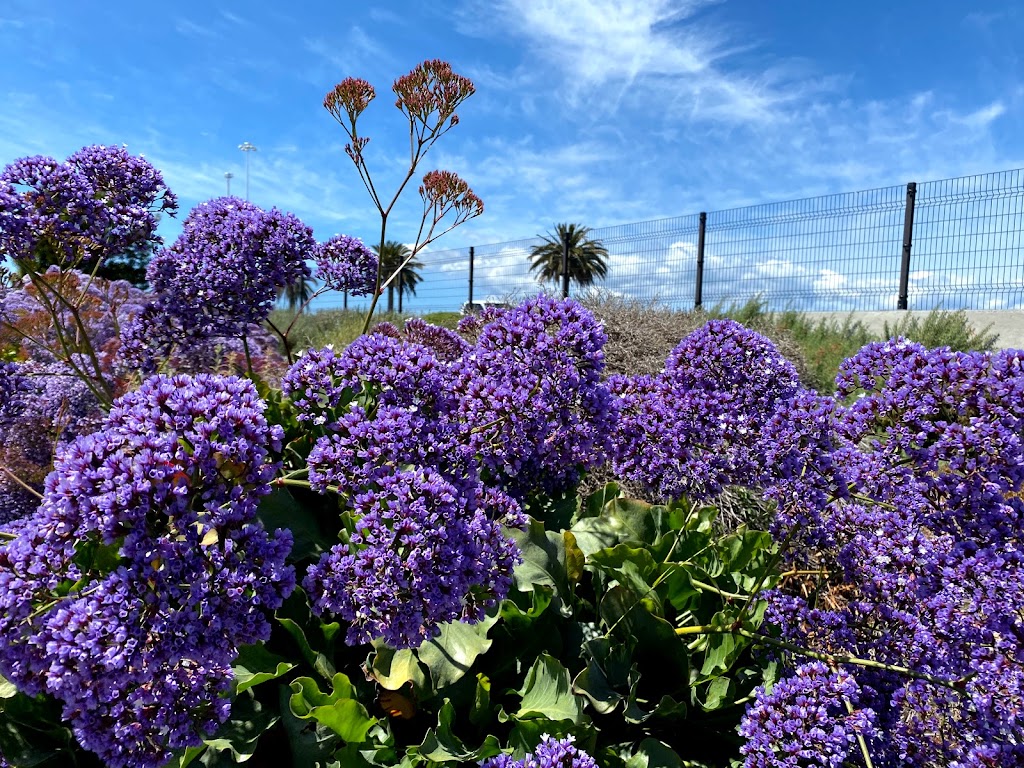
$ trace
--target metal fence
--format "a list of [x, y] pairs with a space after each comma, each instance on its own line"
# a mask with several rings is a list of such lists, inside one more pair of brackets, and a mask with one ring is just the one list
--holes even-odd
[[[683, 308], [741, 303], [756, 297], [774, 310], [835, 311], [913, 309], [1024, 309], [1024, 169], [803, 199], [592, 229], [588, 236], [603, 243], [609, 254], [607, 276], [593, 286], [618, 295]], [[466, 302], [505, 301], [547, 291], [561, 292], [561, 282], [541, 284], [530, 270], [530, 253], [542, 238], [422, 253], [423, 266], [415, 296], [406, 296], [405, 307], [418, 313], [458, 309]]]

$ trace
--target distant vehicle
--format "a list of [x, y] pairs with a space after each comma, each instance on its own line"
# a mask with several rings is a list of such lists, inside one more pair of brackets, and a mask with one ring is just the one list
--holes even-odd
[[482, 300], [471, 303], [467, 302], [462, 305], [460, 312], [461, 315], [478, 314], [486, 308], [512, 309], [514, 305], [505, 301], [491, 300]]

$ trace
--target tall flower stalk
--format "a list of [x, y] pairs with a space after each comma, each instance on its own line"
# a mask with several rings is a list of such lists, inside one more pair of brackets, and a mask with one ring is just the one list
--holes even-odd
[[[346, 78], [326, 95], [324, 105], [340, 124], [350, 140], [344, 149], [356, 167], [358, 174], [377, 210], [381, 220], [379, 249], [383, 249], [386, 243], [388, 218], [424, 157], [436, 141], [460, 121], [456, 109], [476, 91], [469, 79], [454, 72], [447, 62], [429, 59], [394, 81], [392, 88], [397, 97], [395, 104], [409, 122], [409, 167], [390, 199], [379, 192], [365, 159], [364, 150], [370, 139], [359, 132], [358, 119], [376, 96], [375, 88], [367, 81], [357, 78]], [[390, 275], [385, 276], [379, 262], [374, 289], [363, 330], [367, 331], [381, 293], [424, 247], [461, 224], [483, 212], [483, 203], [466, 182], [453, 172], [434, 170], [424, 176], [418, 191], [424, 205], [416, 240], [404, 262]], [[450, 213], [454, 216], [442, 224]]]

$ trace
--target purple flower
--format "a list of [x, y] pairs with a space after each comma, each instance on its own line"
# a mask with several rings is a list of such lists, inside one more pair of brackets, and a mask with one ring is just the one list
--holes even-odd
[[1024, 553], [1020, 533], [1024, 516], [1024, 352], [956, 353], [896, 339], [867, 346], [840, 367], [835, 400], [801, 395], [779, 410], [768, 430], [767, 493], [781, 504], [775, 533], [818, 546], [815, 562], [830, 571], [829, 586], [843, 596], [831, 612], [789, 604], [783, 596], [772, 596], [772, 616], [786, 638], [828, 653], [841, 652], [919, 670], [960, 686], [955, 690], [883, 670], [858, 670], [855, 675], [875, 713], [879, 766], [984, 765], [990, 760], [1015, 762], [1024, 728]]
[[304, 583], [315, 613], [336, 615], [350, 623], [346, 642], [356, 645], [380, 637], [396, 648], [416, 647], [438, 634], [442, 622], [480, 619], [485, 608], [503, 598], [511, 585], [511, 572], [518, 554], [513, 543], [504, 537], [498, 524], [493, 521], [455, 486], [432, 469], [394, 471], [354, 499], [355, 522], [348, 543], [337, 545], [309, 570]]
[[313, 253], [313, 258], [317, 266], [315, 277], [332, 290], [345, 291], [355, 296], [367, 295], [373, 292], [376, 282], [378, 267], [378, 259], [375, 253], [364, 245], [360, 239], [344, 235], [337, 235], [327, 241], [317, 245]]
[[874, 711], [861, 708], [848, 715], [843, 701], [856, 702], [861, 692], [856, 680], [844, 670], [832, 671], [822, 662], [810, 662], [797, 668], [792, 676], [776, 682], [769, 694], [763, 687], [757, 689], [755, 702], [748, 707], [739, 728], [740, 735], [748, 740], [739, 750], [744, 757], [744, 768], [789, 768], [793, 766], [820, 766], [824, 768], [840, 768], [846, 759], [857, 753], [856, 735], [871, 739]]
[[554, 739], [548, 734], [543, 734], [540, 742], [532, 753], [528, 753], [520, 760], [514, 760], [510, 755], [501, 754], [480, 762], [481, 768], [597, 768], [597, 764], [589, 754], [575, 747], [572, 734], [561, 739]]
[[582, 306], [573, 301], [538, 297], [510, 310], [492, 313], [473, 344], [452, 367], [452, 389], [456, 402], [449, 416], [459, 445], [477, 458], [488, 482], [520, 496], [540, 490], [556, 495], [576, 486], [582, 473], [604, 462], [617, 414], [612, 395], [601, 379], [604, 363], [603, 347], [606, 337], [600, 325]]
[[316, 247], [311, 230], [294, 216], [275, 210], [267, 211], [231, 196], [200, 203], [186, 218], [181, 235], [172, 246], [159, 252], [151, 261], [146, 275], [154, 292], [152, 303], [122, 334], [128, 363], [147, 371], [153, 366], [153, 357], [166, 357], [174, 346], [213, 337], [244, 336], [252, 325], [261, 323], [267, 317], [281, 289], [310, 273], [305, 261]]
[[82, 259], [117, 254], [135, 246], [160, 244], [156, 229], [159, 214], [177, 211], [177, 200], [164, 184], [161, 174], [142, 157], [132, 156], [123, 147], [91, 146], [79, 150], [62, 163], [48, 157], [37, 156], [19, 159], [8, 165], [0, 176], [0, 250], [19, 260], [31, 260], [44, 253], [50, 259], [58, 256], [66, 267]]
[[[279, 448], [281, 428], [268, 425], [253, 384], [240, 379], [204, 375], [149, 378], [138, 390], [118, 399], [96, 433], [76, 439], [59, 452], [38, 513], [15, 529], [18, 537], [0, 547], [0, 672], [30, 696], [45, 691], [59, 699], [79, 741], [111, 766], [160, 766], [168, 761], [173, 750], [200, 743], [229, 715], [230, 665], [240, 645], [267, 639], [270, 631], [268, 616], [294, 587], [294, 573], [284, 562], [292, 541], [286, 532], [267, 533], [254, 519], [259, 499], [268, 494], [275, 469], [269, 450]], [[65, 596], [55, 590], [62, 584], [76, 584]], [[88, 551], [108, 553], [102, 558], [82, 555]]]
[[767, 338], [730, 320], [715, 320], [687, 336], [670, 354], [663, 372], [657, 376], [615, 377], [610, 384], [623, 403], [615, 441], [614, 469], [624, 478], [644, 485], [661, 498], [669, 499], [685, 495], [697, 498], [714, 497], [725, 485], [754, 485], [764, 464], [766, 444], [761, 435], [777, 409], [800, 390], [796, 371]]

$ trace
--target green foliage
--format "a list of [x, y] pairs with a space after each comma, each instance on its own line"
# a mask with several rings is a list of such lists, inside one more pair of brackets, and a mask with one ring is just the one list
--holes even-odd
[[[342, 627], [313, 617], [300, 589], [278, 613], [277, 628], [269, 643], [244, 648], [235, 664], [236, 690], [231, 719], [202, 749], [185, 752], [179, 764], [219, 765], [245, 761], [259, 743], [289, 752], [291, 764], [380, 766], [471, 765], [505, 750], [519, 757], [535, 748], [542, 734], [572, 736], [604, 765], [620, 768], [697, 765], [725, 767], [739, 754], [735, 727], [754, 688], [775, 678], [775, 666], [751, 652], [751, 640], [732, 632], [733, 627], [756, 633], [766, 606], [755, 593], [774, 584], [774, 544], [768, 534], [744, 529], [724, 535], [715, 534], [716, 508], [681, 502], [660, 506], [626, 498], [611, 484], [576, 502], [566, 527], [533, 519], [525, 529], [508, 531], [523, 551], [512, 594], [477, 624], [451, 623], [417, 649], [396, 650], [377, 642], [367, 652], [341, 643]], [[296, 563], [330, 544], [319, 539], [316, 514], [279, 490], [265, 501], [260, 514], [266, 524], [290, 526], [299, 541]]]
[[923, 319], [916, 315], [908, 315], [891, 326], [886, 322], [884, 329], [884, 337], [903, 336], [931, 348], [947, 346], [954, 351], [987, 351], [993, 349], [998, 338], [998, 334], [990, 333], [991, 325], [979, 330], [971, 326], [964, 310], [948, 311], [937, 308], [929, 312]]
[[[346, 346], [361, 335], [365, 313], [358, 310], [326, 309], [300, 315], [290, 335], [294, 350], [303, 350], [309, 348], [321, 348], [332, 343], [339, 348]], [[279, 329], [287, 327], [295, 315], [285, 310], [277, 310], [271, 313], [270, 319]], [[406, 316], [395, 313], [377, 313], [374, 318], [378, 322], [390, 322], [401, 327], [404, 323]]]

